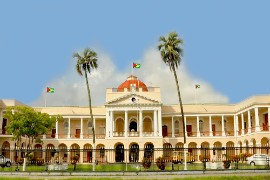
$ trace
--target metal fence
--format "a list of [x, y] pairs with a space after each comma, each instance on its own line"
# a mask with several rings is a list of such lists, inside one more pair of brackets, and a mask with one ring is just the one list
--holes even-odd
[[144, 149], [134, 147], [130, 149], [117, 148], [119, 149], [31, 149], [18, 149], [14, 150], [8, 149], [1, 150], [0, 165], [4, 168], [0, 168], [0, 171], [15, 171], [22, 170], [22, 166], [25, 158], [27, 159], [26, 164], [26, 171], [82, 171], [89, 172], [93, 170], [93, 163], [95, 163], [96, 171], [158, 171], [162, 170], [169, 171], [192, 170], [204, 170], [202, 171], [213, 170], [242, 169], [269, 169], [269, 155], [270, 157], [269, 147], [226, 147], [204, 148], [153, 148], [149, 147]]

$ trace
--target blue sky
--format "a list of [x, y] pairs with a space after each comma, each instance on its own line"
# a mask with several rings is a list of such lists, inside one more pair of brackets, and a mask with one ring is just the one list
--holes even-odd
[[[174, 0], [164, 1], [144, 0], [128, 1], [123, 0], [107, 1], [66, 1], [62, 0], [54, 1], [16, 1], [0, 1], [0, 74], [1, 80], [0, 99], [16, 99], [27, 104], [35, 102], [43, 97], [45, 87], [56, 85], [63, 81], [67, 82], [60, 91], [67, 91], [80, 85], [77, 80], [72, 78], [73, 64], [72, 54], [85, 48], [89, 47], [100, 53], [104, 64], [111, 64], [114, 70], [109, 76], [116, 81], [104, 81], [101, 87], [98, 82], [90, 88], [97, 89], [111, 86], [116, 87], [126, 79], [132, 62], [136, 61], [143, 64], [137, 77], [145, 81], [149, 69], [143, 68], [145, 60], [150, 51], [156, 48], [159, 36], [164, 35], [172, 31], [176, 31], [184, 41], [184, 53], [183, 64], [184, 70], [192, 80], [200, 83], [210, 86], [212, 90], [228, 99], [222, 102], [236, 103], [256, 94], [269, 94], [270, 85], [268, 71], [270, 63], [269, 44], [270, 40], [269, 11], [270, 1], [263, 0], [259, 1], [243, 0], [234, 1], [230, 0], [226, 1], [197, 1], [193, 0], [187, 1]], [[63, 103], [57, 102], [51, 105], [80, 105], [80, 102], [72, 103], [72, 93], [66, 95], [69, 100]], [[100, 76], [110, 68], [100, 70]], [[60, 90], [58, 87], [55, 94], [50, 96], [56, 97]], [[161, 86], [161, 90], [165, 91], [159, 83], [153, 86]], [[156, 64], [153, 57], [152, 66]], [[172, 75], [169, 80], [174, 83]], [[158, 72], [154, 77], [159, 79]], [[201, 96], [209, 95], [210, 91]], [[167, 80], [160, 77], [162, 82]], [[101, 91], [105, 95], [105, 89]]]

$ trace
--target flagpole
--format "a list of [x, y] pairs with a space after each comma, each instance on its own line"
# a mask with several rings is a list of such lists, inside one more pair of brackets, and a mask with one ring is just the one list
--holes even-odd
[[[197, 104], [197, 88], [195, 87], [195, 104]], [[196, 85], [195, 85], [196, 86]]]
[[132, 77], [133, 75], [133, 71], [134, 67], [133, 66], [133, 62], [132, 65]]
[[45, 93], [45, 106], [46, 108], [47, 98], [47, 90]]

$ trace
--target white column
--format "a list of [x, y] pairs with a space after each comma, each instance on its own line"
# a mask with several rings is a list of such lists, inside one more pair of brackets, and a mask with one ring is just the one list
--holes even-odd
[[97, 132], [96, 134], [97, 130], [95, 125], [96, 123], [96, 119], [97, 118], [93, 117], [93, 125], [95, 132], [95, 138], [97, 138]]
[[213, 117], [209, 116], [209, 136], [213, 136], [212, 129], [212, 118]]
[[241, 113], [241, 123], [242, 127], [241, 131], [241, 135], [244, 135], [245, 134], [244, 125], [244, 115], [245, 114]]
[[109, 123], [110, 119], [110, 111], [107, 110], [106, 113], [106, 129], [105, 127], [106, 131], [106, 138], [110, 137]]
[[80, 134], [80, 138], [83, 139], [83, 118], [81, 116], [81, 121]]
[[255, 123], [256, 127], [255, 128], [255, 132], [257, 132], [262, 131], [260, 129], [259, 120], [258, 107], [256, 107], [255, 110]]
[[172, 123], [171, 121], [172, 125], [171, 128], [172, 126], [172, 137], [175, 137], [175, 133], [174, 129], [175, 131], [174, 122], [174, 117], [172, 115]]
[[58, 139], [58, 120], [57, 118], [56, 125], [56, 131], [55, 138]]
[[235, 136], [238, 136], [239, 127], [238, 124], [238, 115], [235, 115], [234, 118], [234, 126]]
[[162, 120], [161, 113], [161, 109], [159, 109], [158, 112], [158, 123], [159, 135], [161, 138], [162, 134]]
[[140, 130], [139, 128], [140, 133], [140, 137], [144, 136], [143, 135], [143, 128], [142, 115], [142, 110], [140, 110], [139, 113], [139, 126]]
[[225, 134], [224, 121], [224, 116], [222, 114], [221, 126], [222, 124], [222, 136], [227, 136]]
[[200, 137], [199, 124], [199, 116], [197, 116], [197, 137]]
[[111, 137], [115, 136], [114, 135], [114, 130], [115, 132], [114, 127], [114, 122], [115, 124], [114, 119], [114, 111], [111, 111], [111, 117], [110, 115], [111, 119], [109, 123], [109, 130], [111, 134]]
[[128, 137], [128, 113], [129, 112], [125, 111], [125, 124], [124, 122], [125, 126], [125, 137]]
[[268, 107], [268, 131], [270, 131], [270, 107]]
[[70, 138], [70, 124], [71, 120], [69, 116], [68, 121], [68, 138]]
[[[186, 139], [187, 137], [187, 118], [188, 117], [184, 116], [184, 120], [185, 128], [185, 133], [184, 131], [185, 134]], [[182, 118], [182, 117], [181, 116], [181, 118]]]
[[251, 124], [250, 111], [248, 111], [248, 134], [252, 133], [251, 132]]
[[157, 110], [154, 110], [154, 136], [157, 136]]

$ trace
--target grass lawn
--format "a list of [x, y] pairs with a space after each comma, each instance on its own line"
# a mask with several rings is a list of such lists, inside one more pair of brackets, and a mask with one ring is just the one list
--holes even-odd
[[[161, 178], [163, 177], [158, 178], [152, 177], [141, 177], [135, 176], [134, 178], [130, 177], [128, 179], [149, 179], [153, 180], [163, 178], [175, 180], [244, 180], [242, 179], [249, 180], [270, 180], [270, 175], [266, 175], [248, 176], [249, 175], [241, 176], [232, 175], [234, 176], [213, 176], [195, 177], [189, 177], [177, 178], [171, 177], [171, 179], [169, 174], [168, 176]], [[63, 178], [63, 177], [60, 179], [69, 180], [112, 180], [126, 179], [125, 177], [110, 177], [106, 178], [102, 177], [93, 177], [95, 178], [84, 177], [80, 178], [76, 177], [70, 178], [72, 177]], [[9, 177], [0, 177], [0, 180], [29, 180], [34, 179], [39, 180], [43, 180], [47, 179], [52, 180], [56, 180], [59, 178], [51, 177], [53, 178], [49, 177], [27, 178]]]
[[[100, 164], [96, 165], [96, 171], [101, 172], [113, 172], [134, 171], [160, 171], [157, 167], [155, 163], [152, 163], [149, 169], [146, 169], [142, 167], [141, 163], [137, 163], [129, 164], [122, 163], [114, 164], [116, 163], [112, 164]], [[92, 170], [92, 165], [90, 164], [77, 164], [76, 168], [76, 172], [91, 172]], [[182, 164], [174, 164], [168, 163], [167, 165], [166, 163], [165, 171], [170, 171], [173, 169], [174, 171], [183, 170], [184, 170], [184, 165]], [[28, 165], [27, 167], [26, 165], [26, 171], [29, 172], [44, 172], [45, 170], [45, 166]], [[238, 165], [238, 169], [266, 169], [266, 166], [251, 166], [244, 163], [239, 163]], [[193, 163], [191, 164], [187, 164], [187, 169], [190, 170], [204, 170], [204, 167], [202, 163]], [[16, 164], [11, 167], [0, 168], [0, 172], [8, 172], [13, 171], [13, 173], [16, 169]], [[74, 166], [72, 165], [68, 165], [68, 169], [63, 171], [69, 172], [73, 172], [74, 170]], [[232, 167], [231, 169], [236, 169], [235, 167], [235, 163], [231, 163]], [[19, 171], [22, 171], [22, 166], [19, 166]]]

